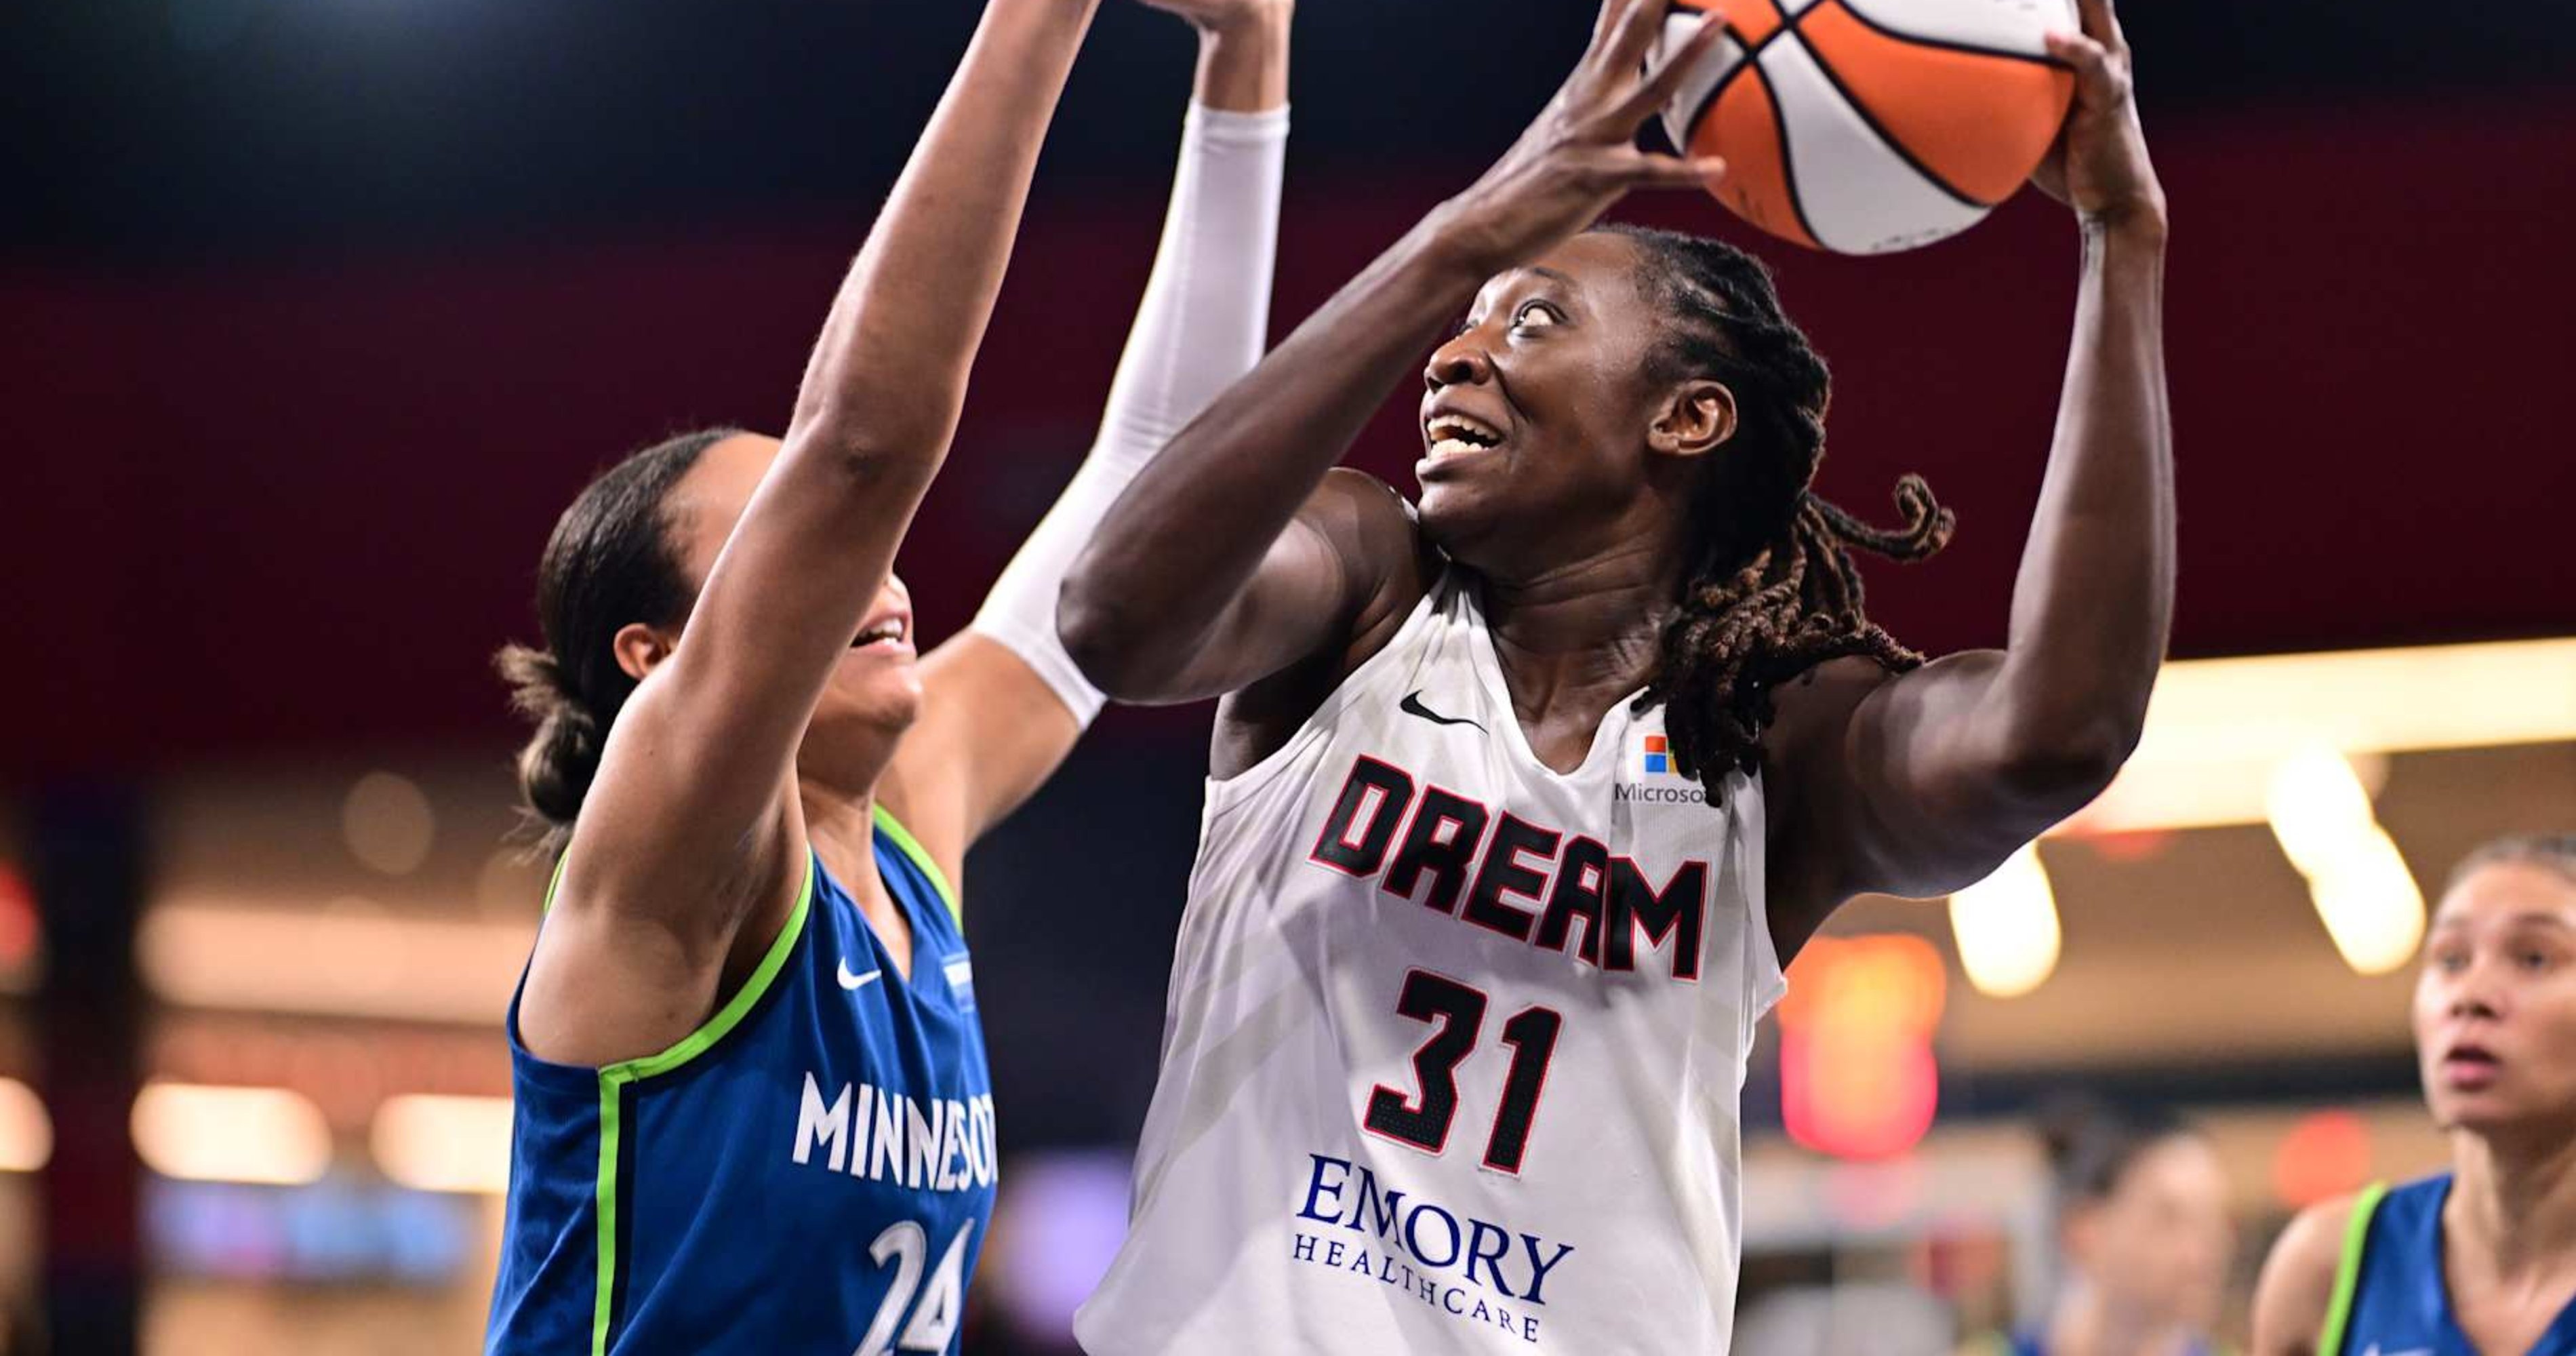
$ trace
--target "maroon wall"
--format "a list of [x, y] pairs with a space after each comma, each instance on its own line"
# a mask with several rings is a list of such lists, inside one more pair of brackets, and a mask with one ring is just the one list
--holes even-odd
[[[151, 767], [202, 755], [349, 741], [497, 737], [508, 727], [483, 656], [527, 627], [530, 571], [551, 518], [599, 461], [687, 421], [779, 422], [825, 300], [863, 221], [679, 239], [526, 241], [442, 255], [131, 278], [0, 272], [0, 355], [14, 392], [0, 527], [16, 651], [0, 685], [0, 776], [92, 766]], [[2185, 538], [2179, 652], [2331, 647], [2576, 630], [2562, 522], [2576, 496], [2576, 447], [2563, 431], [2576, 267], [2561, 239], [2576, 215], [2576, 147], [2558, 101], [2296, 114], [2154, 128], [2175, 211], [2170, 330]], [[2072, 234], [2054, 205], [2025, 199], [1959, 241], [1895, 260], [1840, 261], [1777, 251], [1790, 302], [1838, 365], [1829, 492], [1874, 513], [1897, 471], [1921, 469], [1964, 520], [1958, 544], [1933, 566], [1873, 572], [1874, 605], [1903, 637], [1932, 649], [1996, 641], [2049, 430], [2075, 269]], [[903, 561], [934, 634], [960, 621], [1085, 437], [1148, 259], [1160, 201], [1142, 190], [1118, 202], [1046, 197], [1033, 219], [981, 364], [964, 433]], [[1297, 318], [1449, 186], [1292, 182], [1278, 314]], [[1401, 476], [1413, 446], [1401, 413], [1382, 421], [1358, 459]], [[1660, 200], [1628, 215], [1709, 228], [1720, 214], [1699, 201]]]

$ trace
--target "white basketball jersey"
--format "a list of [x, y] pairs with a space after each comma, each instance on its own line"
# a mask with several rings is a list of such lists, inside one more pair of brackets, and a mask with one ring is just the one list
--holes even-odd
[[1739, 1099], [1756, 1022], [1783, 990], [1762, 909], [1764, 827], [1759, 779], [1730, 774], [1714, 801], [1672, 768], [1661, 713], [1612, 708], [1580, 769], [1559, 775], [1535, 760], [1516, 718], [1471, 581], [1449, 571], [1383, 651], [1363, 664], [1284, 747], [1242, 774], [1211, 785], [1170, 987], [1160, 1076], [1140, 1143], [1129, 1238], [1075, 1330], [1093, 1356], [1215, 1352], [1230, 1356], [1396, 1356], [1400, 1353], [1724, 1353], [1728, 1346], [1740, 1256]]

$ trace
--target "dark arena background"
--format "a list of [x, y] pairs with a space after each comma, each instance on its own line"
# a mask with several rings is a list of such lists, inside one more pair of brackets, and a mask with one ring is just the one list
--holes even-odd
[[[1, 566], [12, 655], [0, 671], [0, 1353], [386, 1353], [473, 1350], [490, 1296], [510, 1124], [501, 1014], [533, 933], [545, 868], [513, 837], [512, 722], [488, 656], [533, 632], [532, 568], [556, 512], [620, 452], [697, 423], [780, 427], [825, 305], [962, 48], [977, 6], [843, 0], [26, 0], [0, 11]], [[2218, 1150], [2237, 1227], [2221, 1335], [2240, 1345], [2263, 1247], [2300, 1204], [2443, 1161], [2418, 1094], [2407, 1016], [2423, 904], [2469, 846], [2506, 829], [2576, 828], [2576, 439], [2569, 430], [2576, 262], [2576, 24], [2546, 0], [2440, 7], [2316, 0], [2128, 0], [2145, 121], [2173, 206], [2167, 317], [2183, 540], [2174, 650], [2143, 747], [2115, 789], [1993, 888], [2056, 942], [1980, 934], [1976, 907], [1864, 900], [1799, 962], [1746, 1088], [1746, 1257], [1737, 1349], [1752, 1356], [1936, 1351], [2042, 1312], [2058, 1278], [2038, 1118], [2066, 1092], [2187, 1115]], [[969, 914], [1004, 1150], [1002, 1199], [971, 1299], [968, 1353], [1056, 1353], [1124, 1228], [1128, 1154], [1152, 1086], [1175, 926], [1194, 843], [1208, 710], [1112, 711], [1057, 781], [975, 854]], [[1865, 512], [1900, 471], [1921, 471], [1961, 519], [1956, 544], [1922, 567], [1867, 566], [1873, 615], [1922, 650], [1997, 644], [2050, 430], [2077, 267], [2062, 208], [2027, 193], [1957, 240], [1887, 259], [1828, 258], [1760, 239], [1697, 194], [1631, 199], [1614, 216], [1717, 233], [1762, 252], [1838, 378], [1823, 489]], [[929, 641], [955, 630], [1082, 454], [1153, 251], [1191, 59], [1186, 28], [1129, 0], [1107, 0], [1059, 115], [951, 459], [901, 557]], [[1572, 0], [1307, 0], [1297, 18], [1290, 162], [1274, 325], [1279, 334], [1504, 148], [1580, 50], [1593, 6]], [[2267, 790], [2295, 775], [2354, 781], [2402, 858], [2370, 920], [2321, 917]], [[1411, 383], [1404, 380], [1353, 460], [1409, 485]]]

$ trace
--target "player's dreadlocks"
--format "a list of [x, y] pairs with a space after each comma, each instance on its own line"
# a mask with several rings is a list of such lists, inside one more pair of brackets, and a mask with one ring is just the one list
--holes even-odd
[[1602, 228], [1628, 239], [1640, 253], [1642, 286], [1667, 312], [1666, 337], [1653, 359], [1659, 381], [1707, 376], [1726, 384], [1735, 396], [1739, 428], [1702, 481], [1692, 509], [1700, 534], [1678, 614], [1662, 631], [1657, 672], [1637, 708], [1667, 704], [1667, 731], [1679, 770], [1703, 781], [1759, 764], [1761, 734], [1774, 715], [1772, 689], [1831, 658], [1861, 654], [1896, 672], [1918, 667], [1924, 660], [1866, 618], [1853, 546], [1908, 563], [1927, 558], [1948, 542], [1956, 520], [1918, 475], [1903, 476], [1894, 491], [1905, 525], [1893, 530], [1872, 527], [1808, 490], [1823, 454], [1830, 381], [1827, 365], [1781, 308], [1768, 272], [1758, 260], [1724, 243], [1672, 232], [1620, 225]]

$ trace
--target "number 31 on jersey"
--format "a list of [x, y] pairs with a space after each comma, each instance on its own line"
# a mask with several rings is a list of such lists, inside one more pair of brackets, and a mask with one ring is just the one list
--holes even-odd
[[[1399, 1015], [1435, 1027], [1411, 1059], [1418, 1095], [1381, 1084], [1369, 1096], [1363, 1124], [1370, 1131], [1437, 1155], [1442, 1154], [1461, 1102], [1455, 1072], [1480, 1042], [1489, 999], [1484, 993], [1460, 981], [1422, 969], [1408, 971], [1396, 1004]], [[1518, 1176], [1563, 1018], [1556, 1010], [1536, 1005], [1522, 1009], [1501, 1025], [1501, 1041], [1513, 1049], [1503, 1091], [1481, 1159], [1485, 1167]]]

